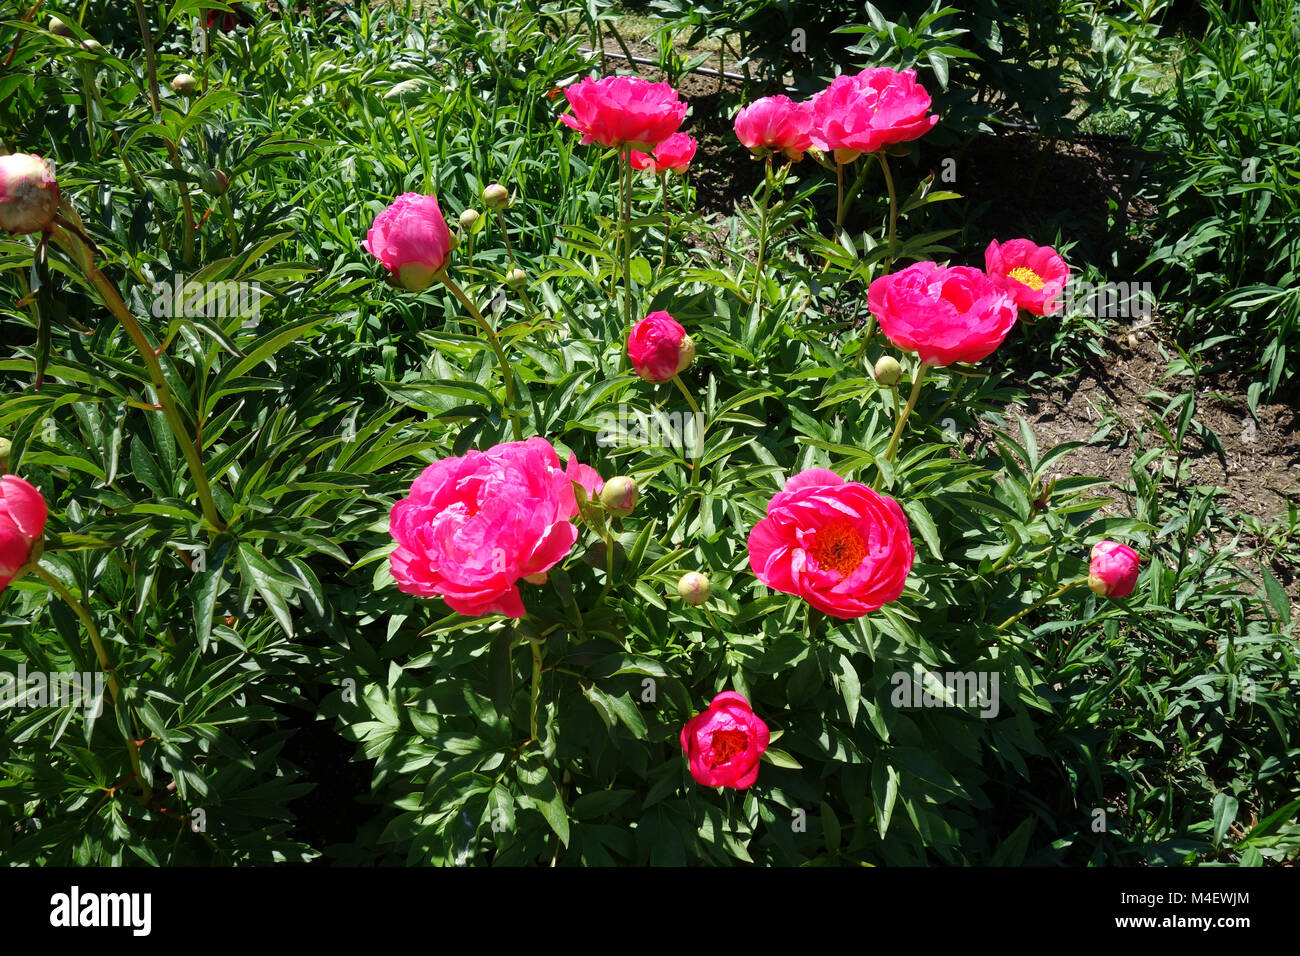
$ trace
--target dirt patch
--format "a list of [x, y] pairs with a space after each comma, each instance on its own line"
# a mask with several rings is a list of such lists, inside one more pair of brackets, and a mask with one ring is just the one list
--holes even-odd
[[[956, 150], [939, 148], [924, 140], [917, 141], [919, 168], [941, 174], [946, 164], [955, 176], [953, 183], [936, 179], [935, 188], [953, 189], [965, 198], [958, 226], [966, 226], [968, 237], [1003, 240], [1022, 235], [1046, 244], [1057, 230], [1078, 243], [1069, 256], [1076, 261], [1108, 262], [1118, 250], [1121, 261], [1140, 258], [1141, 237], [1130, 237], [1131, 227], [1155, 216], [1158, 210], [1136, 195], [1149, 157], [1119, 136], [1089, 135], [1070, 142], [1042, 142], [1030, 131], [977, 135]], [[982, 244], [960, 251], [982, 264]], [[972, 215], [979, 225], [971, 229]]]
[[[1255, 517], [1266, 523], [1286, 512], [1288, 501], [1300, 501], [1300, 437], [1295, 406], [1286, 403], [1260, 404], [1254, 418], [1248, 412], [1244, 383], [1223, 375], [1203, 374], [1195, 381], [1189, 376], [1169, 375], [1169, 357], [1173, 353], [1154, 326], [1136, 332], [1132, 346], [1126, 336], [1107, 341], [1107, 354], [1049, 390], [1007, 409], [1010, 416], [1023, 416], [1032, 427], [1041, 452], [1061, 442], [1101, 440], [1060, 459], [1062, 475], [1105, 477], [1113, 483], [1107, 492], [1123, 500], [1122, 488], [1131, 484], [1130, 470], [1133, 459], [1149, 449], [1165, 446], [1152, 420], [1161, 418], [1171, 433], [1176, 433], [1177, 412], [1163, 416], [1168, 400], [1150, 394], [1161, 391], [1170, 398], [1195, 388], [1194, 424], [1178, 451], [1185, 468], [1182, 487], [1202, 486], [1221, 489], [1221, 503], [1232, 512]], [[1127, 508], [1113, 507], [1114, 513], [1125, 513]]]

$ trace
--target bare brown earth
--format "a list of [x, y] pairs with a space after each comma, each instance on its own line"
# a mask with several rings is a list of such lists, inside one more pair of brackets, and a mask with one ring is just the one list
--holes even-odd
[[[1061, 459], [1063, 475], [1105, 477], [1113, 483], [1107, 492], [1123, 499], [1122, 488], [1132, 485], [1130, 470], [1133, 459], [1149, 449], [1166, 447], [1154, 424], [1173, 397], [1192, 388], [1196, 393], [1194, 418], [1218, 439], [1224, 454], [1193, 427], [1179, 450], [1186, 468], [1183, 486], [1219, 489], [1224, 506], [1236, 513], [1253, 516], [1266, 523], [1286, 512], [1288, 501], [1300, 502], [1300, 442], [1295, 409], [1287, 404], [1261, 404], [1254, 419], [1248, 414], [1243, 386], [1222, 376], [1204, 375], [1195, 383], [1190, 376], [1169, 376], [1170, 351], [1149, 328], [1134, 333], [1137, 342], [1131, 348], [1125, 336], [1107, 341], [1107, 355], [1066, 381], [1007, 410], [1010, 417], [1024, 417], [1032, 427], [1041, 451], [1063, 442], [1093, 442]], [[1162, 418], [1172, 434], [1175, 430], [1177, 413]]]

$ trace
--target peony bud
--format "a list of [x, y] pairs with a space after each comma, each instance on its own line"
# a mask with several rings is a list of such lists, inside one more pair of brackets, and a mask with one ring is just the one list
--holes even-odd
[[88, 38], [80, 42], [81, 48], [87, 52], [95, 54], [102, 53], [104, 49], [103, 45], [97, 40], [93, 38]]
[[894, 357], [886, 355], [879, 359], [874, 366], [874, 375], [877, 382], [881, 385], [887, 387], [894, 387], [901, 381], [902, 371], [900, 363]]
[[483, 196], [483, 200], [486, 207], [493, 210], [500, 209], [508, 205], [510, 200], [509, 192], [504, 186], [499, 183], [493, 183], [484, 189]]
[[0, 438], [0, 474], [4, 474], [9, 470], [12, 445], [9, 439], [4, 438]]
[[653, 312], [635, 324], [628, 338], [628, 353], [633, 369], [642, 379], [652, 382], [666, 382], [690, 366], [695, 359], [695, 347], [693, 341], [682, 326], [665, 311]]
[[201, 183], [204, 190], [210, 195], [216, 197], [223, 196], [228, 190], [228, 176], [221, 170], [212, 169], [204, 172], [201, 177]]
[[171, 87], [173, 91], [183, 96], [192, 96], [198, 93], [201, 87], [200, 81], [192, 75], [187, 73], [176, 74], [171, 83]]
[[1132, 548], [1117, 542], [1107, 540], [1099, 542], [1093, 546], [1090, 557], [1089, 587], [1096, 595], [1113, 598], [1123, 598], [1129, 596], [1135, 587], [1139, 572], [1140, 558]]
[[636, 505], [640, 493], [635, 482], [632, 478], [625, 476], [616, 476], [606, 482], [599, 496], [602, 504], [611, 514], [623, 516], [631, 513]]
[[71, 29], [60, 19], [56, 17], [51, 17], [48, 26], [49, 32], [56, 35], [69, 38], [73, 36]]
[[59, 203], [59, 192], [54, 175], [48, 164], [41, 157], [29, 154], [17, 153], [0, 156], [0, 228], [10, 233], [34, 233], [43, 231], [53, 222]]
[[695, 346], [692, 338], [686, 334], [679, 345], [679, 361], [677, 370], [679, 374], [684, 371], [692, 365], [696, 356]]
[[362, 247], [381, 261], [394, 281], [411, 291], [422, 291], [430, 286], [444, 270], [454, 241], [435, 198], [407, 192], [400, 196], [375, 218]]
[[0, 476], [0, 593], [32, 562], [40, 558], [47, 516], [47, 505], [40, 492], [26, 481], [14, 475]]
[[677, 586], [678, 593], [682, 600], [693, 606], [701, 606], [709, 600], [711, 587], [708, 577], [698, 572], [691, 571], [682, 575]]
[[481, 229], [483, 222], [483, 218], [480, 213], [473, 209], [467, 209], [461, 213], [459, 218], [460, 226], [466, 233], [471, 235], [476, 233]]
[[516, 268], [509, 271], [505, 277], [505, 284], [511, 289], [515, 291], [520, 291], [527, 285], [527, 275], [522, 269]]

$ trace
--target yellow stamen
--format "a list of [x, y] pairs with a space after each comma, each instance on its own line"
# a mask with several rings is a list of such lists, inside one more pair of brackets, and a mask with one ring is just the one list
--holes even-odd
[[1019, 266], [1012, 269], [1008, 272], [1008, 276], [1028, 286], [1035, 291], [1040, 290], [1045, 284], [1045, 280], [1032, 270], [1024, 266]]

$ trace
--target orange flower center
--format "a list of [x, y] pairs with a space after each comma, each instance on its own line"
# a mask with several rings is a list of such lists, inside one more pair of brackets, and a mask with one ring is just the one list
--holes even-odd
[[866, 553], [866, 545], [862, 536], [853, 526], [846, 522], [837, 522], [822, 529], [818, 532], [809, 553], [816, 561], [819, 568], [836, 570], [846, 577], [860, 565]]
[[713, 733], [710, 741], [714, 766], [723, 765], [746, 748], [746, 734], [740, 730], [722, 730]]
[[1028, 286], [1034, 290], [1039, 290], [1045, 285], [1045, 280], [1032, 270], [1024, 266], [1019, 266], [1012, 269], [1008, 272], [1008, 276]]

